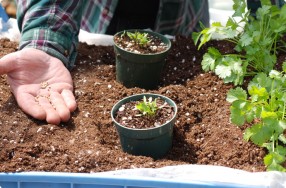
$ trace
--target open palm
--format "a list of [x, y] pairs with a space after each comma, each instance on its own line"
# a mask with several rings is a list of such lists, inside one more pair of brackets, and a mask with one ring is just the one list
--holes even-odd
[[70, 113], [76, 109], [76, 102], [73, 93], [73, 82], [70, 73], [60, 60], [47, 54], [43, 51], [31, 48], [27, 48], [7, 55], [0, 59], [0, 74], [7, 74], [8, 82], [20, 108], [26, 113], [39, 120], [45, 120], [49, 123], [56, 124], [70, 120]]

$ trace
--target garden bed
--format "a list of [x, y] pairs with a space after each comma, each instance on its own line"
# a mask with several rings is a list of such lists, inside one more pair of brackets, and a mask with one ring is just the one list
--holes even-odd
[[[145, 90], [138, 88], [126, 88], [117, 82], [115, 76], [115, 58], [112, 46], [92, 46], [80, 42], [76, 66], [72, 71], [78, 108], [72, 115], [71, 120], [58, 126], [36, 120], [25, 114], [19, 109], [13, 96], [10, 91], [4, 75], [0, 77], [0, 125], [1, 129], [0, 140], [0, 172], [28, 171], [81, 172], [101, 172], [121, 169], [144, 168], [155, 168], [183, 164], [201, 164], [222, 166], [254, 172], [265, 171], [263, 159], [266, 153], [263, 149], [243, 140], [244, 127], [239, 128], [229, 122], [230, 113], [229, 109], [230, 105], [226, 100], [226, 94], [232, 85], [226, 84], [212, 73], [204, 73], [201, 68], [202, 57], [208, 46], [204, 46], [199, 52], [190, 38], [178, 36], [172, 42], [172, 46], [162, 77], [159, 88], [155, 90]], [[111, 108], [117, 101], [124, 97], [144, 92], [148, 92], [166, 95], [178, 104], [178, 115], [174, 130], [173, 147], [164, 158], [157, 160], [147, 157], [130, 155], [122, 152], [118, 136], [110, 115]], [[17, 49], [17, 44], [1, 38], [0, 43], [0, 57]], [[214, 41], [208, 44], [219, 48], [221, 52], [230, 52], [234, 47], [223, 41]], [[285, 60], [285, 54], [279, 54], [279, 61]]]

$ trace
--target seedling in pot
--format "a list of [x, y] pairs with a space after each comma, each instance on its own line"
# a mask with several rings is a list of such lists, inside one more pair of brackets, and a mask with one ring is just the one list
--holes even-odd
[[135, 105], [136, 109], [138, 109], [141, 113], [140, 115], [154, 116], [155, 115], [158, 108], [157, 105], [157, 99], [152, 100], [152, 97], [149, 97], [148, 100], [148, 102], [146, 96], [144, 96], [142, 101], [139, 103]]
[[141, 33], [137, 31], [133, 32], [135, 33], [131, 32], [126, 32], [126, 33], [124, 32], [129, 38], [137, 44], [142, 47], [146, 47], [151, 41], [152, 40], [148, 40], [148, 33]]

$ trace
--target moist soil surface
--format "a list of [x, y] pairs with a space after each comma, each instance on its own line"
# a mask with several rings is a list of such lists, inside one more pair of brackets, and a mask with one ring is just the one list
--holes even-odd
[[[15, 100], [6, 81], [6, 75], [0, 76], [0, 125], [1, 129], [0, 138], [0, 172], [29, 171], [83, 172], [97, 172], [135, 168], [156, 168], [173, 165], [190, 164], [219, 165], [253, 172], [264, 171], [263, 157], [267, 154], [265, 150], [243, 140], [243, 133], [246, 126], [238, 127], [230, 123], [230, 105], [226, 100], [226, 94], [232, 85], [223, 83], [223, 81], [213, 74], [203, 72], [200, 63], [207, 46], [198, 51], [190, 38], [178, 36], [172, 42], [172, 47], [168, 56], [159, 87], [155, 90], [146, 90], [138, 88], [127, 88], [116, 81], [115, 68], [115, 58], [112, 46], [90, 46], [84, 43], [80, 43], [76, 66], [71, 72], [74, 82], [75, 92], [78, 108], [72, 115], [71, 121], [57, 125], [48, 124], [34, 119], [22, 112]], [[114, 104], [124, 97], [145, 92], [157, 93], [165, 95], [175, 101], [178, 107], [177, 119], [174, 128], [173, 146], [166, 156], [157, 160], [143, 156], [133, 156], [122, 151], [116, 129], [111, 118], [111, 110]], [[18, 44], [2, 39], [0, 43], [0, 56], [16, 51]], [[223, 41], [213, 41], [207, 45], [215, 46], [222, 52], [233, 52], [233, 46]], [[279, 54], [279, 61], [285, 60], [285, 54]]]

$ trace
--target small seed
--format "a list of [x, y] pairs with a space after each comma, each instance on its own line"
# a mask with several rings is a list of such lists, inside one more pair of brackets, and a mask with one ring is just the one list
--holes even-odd
[[41, 89], [44, 89], [49, 85], [47, 81], [43, 82], [41, 84]]

